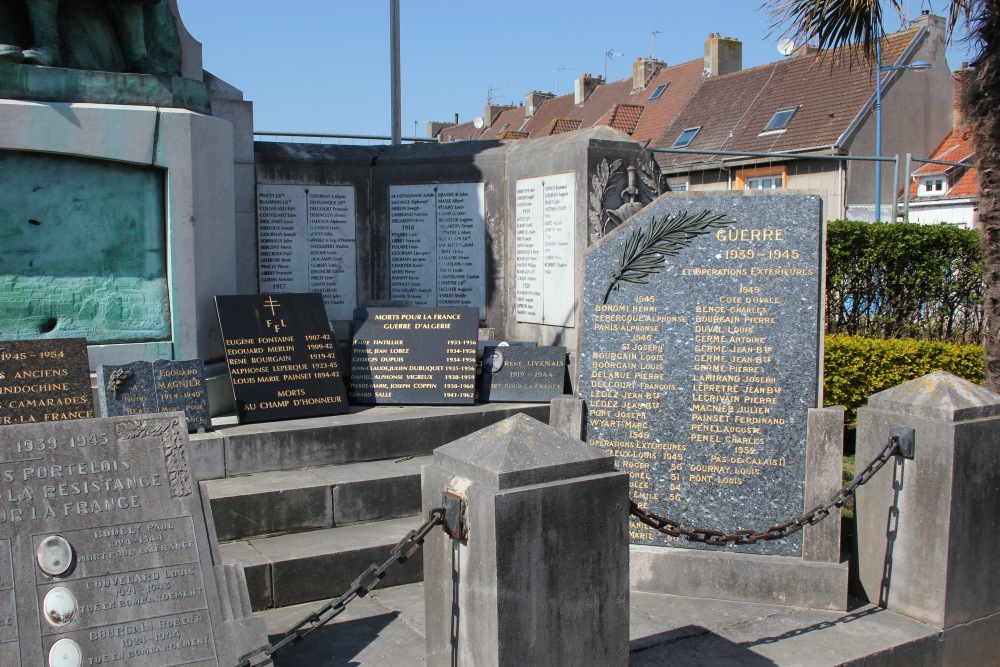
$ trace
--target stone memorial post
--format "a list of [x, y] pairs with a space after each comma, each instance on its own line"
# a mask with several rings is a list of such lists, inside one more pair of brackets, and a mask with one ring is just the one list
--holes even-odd
[[198, 483], [189, 470], [187, 433], [180, 412], [160, 415], [0, 427], [0, 644], [0, 665], [93, 665], [106, 664], [204, 667], [234, 664], [267, 642], [262, 621], [252, 618], [242, 567], [222, 565], [211, 519]]
[[[579, 394], [587, 401], [585, 440], [614, 454], [619, 468], [630, 472], [632, 498], [642, 507], [676, 521], [686, 528], [717, 531], [760, 530], [800, 517], [806, 509], [806, 499], [840, 487], [836, 465], [814, 467], [825, 472], [807, 492], [807, 451], [826, 447], [826, 454], [839, 462], [839, 439], [823, 438], [825, 420], [816, 415], [814, 442], [807, 448], [809, 411], [820, 404], [820, 351], [822, 347], [822, 201], [816, 196], [727, 194], [665, 195], [587, 250]], [[814, 544], [804, 555], [802, 533], [755, 544], [720, 548], [663, 535], [634, 520], [629, 530], [633, 548], [633, 587], [652, 591], [807, 606], [843, 608], [846, 603], [846, 567], [840, 566], [836, 546]]]
[[[976, 640], [996, 637], [1000, 631], [1000, 571], [996, 568], [1000, 544], [1000, 396], [941, 370], [871, 396], [866, 407], [858, 410], [857, 461], [869, 461], [884, 447], [894, 427], [912, 429], [915, 447], [913, 460], [893, 459], [871, 482], [859, 489], [856, 506], [860, 592], [869, 600], [942, 629], [956, 631], [963, 642], [984, 652], [991, 642]], [[946, 664], [991, 664], [997, 655], [985, 653]]]
[[432, 531], [424, 546], [428, 664], [433, 665], [565, 665], [627, 665], [629, 599], [627, 527], [627, 474], [613, 471], [613, 458], [524, 415], [518, 415], [434, 450], [434, 463], [423, 469], [423, 503], [425, 511], [441, 505], [445, 491], [465, 502], [466, 538], [452, 541], [443, 531]]

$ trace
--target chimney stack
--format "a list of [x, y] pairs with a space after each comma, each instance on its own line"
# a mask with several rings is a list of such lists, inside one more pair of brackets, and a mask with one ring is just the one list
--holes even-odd
[[717, 33], [710, 33], [709, 38], [705, 43], [704, 52], [704, 70], [706, 75], [712, 77], [719, 76], [738, 71], [742, 69], [742, 41], [732, 38], [722, 37]]
[[553, 93], [545, 93], [538, 91], [532, 91], [527, 94], [525, 98], [525, 119], [531, 118], [544, 101], [554, 97]]
[[638, 58], [633, 65], [633, 93], [644, 89], [660, 69], [666, 66], [666, 63], [652, 58]]
[[483, 118], [485, 122], [485, 127], [490, 127], [496, 119], [503, 111], [514, 108], [512, 105], [488, 104], [484, 109], [484, 113]]
[[963, 62], [961, 67], [953, 72], [954, 82], [953, 115], [953, 129], [960, 130], [964, 126], [966, 121], [965, 112], [965, 100], [975, 75], [975, 70], [969, 67], [968, 62]]
[[600, 77], [593, 77], [589, 74], [585, 74], [580, 78], [575, 80], [574, 89], [574, 104], [578, 106], [584, 103], [594, 91], [598, 85], [603, 84], [604, 80]]

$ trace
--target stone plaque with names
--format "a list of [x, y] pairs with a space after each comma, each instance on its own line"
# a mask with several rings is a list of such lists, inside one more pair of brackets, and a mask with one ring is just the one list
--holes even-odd
[[516, 316], [519, 322], [575, 327], [575, 301], [572, 286], [576, 284], [575, 265], [575, 173], [563, 173], [517, 181], [515, 198], [516, 222], [515, 274]]
[[198, 482], [192, 478], [187, 458], [187, 436], [178, 413], [0, 427], [0, 601], [0, 665], [137, 665], [218, 667], [258, 648], [266, 639], [262, 623], [250, 616], [244, 577], [232, 567], [212, 563], [215, 537], [207, 527]]
[[216, 296], [216, 302], [233, 388], [239, 423], [255, 423], [275, 420], [312, 417], [345, 413], [349, 410], [335, 339], [331, 331], [321, 295], [314, 294], [287, 294]]
[[478, 318], [476, 308], [434, 309], [404, 308], [368, 308], [358, 310], [351, 359], [351, 400], [364, 404], [473, 404], [475, 400], [475, 382]]
[[329, 321], [351, 320], [357, 303], [356, 207], [354, 186], [285, 185], [259, 184], [258, 189], [258, 260], [260, 293], [322, 293]]
[[101, 416], [108, 417], [180, 411], [184, 413], [189, 431], [207, 430], [211, 425], [207, 388], [203, 362], [199, 359], [185, 361], [159, 360], [151, 363], [143, 361], [122, 365], [99, 365], [97, 371], [98, 393]]
[[[819, 354], [822, 348], [821, 201], [816, 195], [726, 195], [665, 197], [587, 250], [579, 393], [587, 402], [586, 440], [615, 454], [619, 468], [631, 472], [631, 496], [640, 504], [687, 527], [720, 531], [759, 530], [799, 517], [804, 511], [806, 411], [819, 403]], [[728, 549], [755, 553], [801, 555], [801, 533], [783, 539]], [[630, 527], [631, 542], [698, 548], [707, 546], [671, 539], [634, 521]]]
[[564, 393], [567, 356], [567, 348], [559, 346], [494, 346], [485, 347], [482, 364], [482, 372], [479, 378], [479, 400], [485, 402], [547, 402]]
[[390, 222], [390, 276], [391, 298], [418, 307], [435, 307], [444, 308], [475, 307], [481, 319], [485, 319], [485, 212], [483, 183], [436, 183], [390, 186], [389, 218]]
[[0, 425], [58, 421], [93, 417], [93, 400], [90, 382], [87, 344], [84, 338], [0, 341]]

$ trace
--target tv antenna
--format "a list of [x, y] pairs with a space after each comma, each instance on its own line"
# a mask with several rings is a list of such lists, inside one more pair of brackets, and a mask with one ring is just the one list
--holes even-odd
[[662, 31], [658, 31], [654, 27], [651, 33], [651, 45], [650, 58], [653, 59], [655, 52], [655, 39], [657, 34], [663, 34]]
[[612, 60], [617, 56], [624, 56], [624, 54], [620, 52], [616, 52], [612, 49], [608, 49], [605, 54], [604, 67], [604, 81], [607, 82], [607, 64], [609, 59]]
[[572, 69], [574, 69], [570, 67], [556, 67], [556, 86], [555, 93], [558, 97], [559, 91], [559, 86], [560, 72]]
[[498, 87], [490, 87], [488, 90], [488, 94], [487, 103], [488, 105], [492, 104], [493, 97], [493, 93], [497, 91], [504, 90], [508, 88], [508, 86], [500, 86]]

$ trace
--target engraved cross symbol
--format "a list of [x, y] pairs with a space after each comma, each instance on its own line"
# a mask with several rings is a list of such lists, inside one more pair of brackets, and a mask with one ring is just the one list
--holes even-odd
[[270, 295], [265, 303], [264, 301], [264, 306], [270, 309], [272, 313], [272, 317], [275, 316], [275, 309], [281, 305], [273, 299]]

